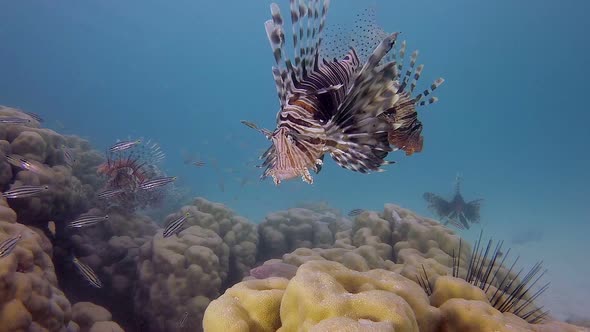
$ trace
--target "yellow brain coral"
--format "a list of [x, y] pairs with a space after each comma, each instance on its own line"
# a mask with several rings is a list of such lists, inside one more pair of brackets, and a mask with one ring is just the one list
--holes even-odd
[[288, 279], [280, 278], [269, 278], [261, 280], [247, 280], [236, 285], [227, 290], [223, 296], [211, 302], [206, 311], [203, 320], [203, 326], [205, 331], [221, 331], [226, 332], [253, 331], [275, 331], [280, 327], [281, 323], [279, 315], [281, 300], [288, 283]]
[[[429, 326], [436, 326], [440, 320], [439, 309], [430, 306], [426, 295], [416, 283], [394, 272], [383, 270], [374, 270], [366, 272], [353, 271], [336, 262], [324, 261], [310, 261], [299, 267], [297, 275], [290, 280], [278, 278], [245, 281], [229, 289], [223, 296], [212, 302], [205, 313], [204, 322], [204, 331], [273, 331], [277, 330], [282, 332], [302, 330], [319, 331], [353, 331], [357, 326], [377, 331], [420, 331], [430, 331]], [[278, 315], [280, 305], [280, 320]], [[261, 287], [265, 290], [260, 292]]]

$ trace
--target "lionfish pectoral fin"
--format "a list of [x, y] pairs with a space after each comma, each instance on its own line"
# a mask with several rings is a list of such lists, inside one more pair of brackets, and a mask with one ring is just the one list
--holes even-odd
[[304, 169], [301, 173], [302, 180], [307, 183], [309, 184], [313, 184], [313, 178], [310, 173], [308, 169]]
[[389, 108], [398, 97], [393, 79], [395, 76], [396, 64], [392, 62], [382, 65], [378, 64], [392, 48], [396, 40], [398, 33], [393, 33], [386, 37], [372, 53], [354, 80], [353, 84], [346, 92], [344, 99], [338, 108], [334, 116], [326, 126], [327, 144], [332, 158], [343, 168], [364, 173], [379, 171], [380, 167], [387, 163], [384, 159], [392, 149], [389, 143], [388, 136], [390, 125], [386, 119], [379, 115]]
[[245, 125], [259, 132], [265, 136], [266, 138], [270, 140], [273, 134], [270, 130], [264, 128], [260, 128], [254, 123], [249, 121], [243, 120], [240, 121], [240, 122]]

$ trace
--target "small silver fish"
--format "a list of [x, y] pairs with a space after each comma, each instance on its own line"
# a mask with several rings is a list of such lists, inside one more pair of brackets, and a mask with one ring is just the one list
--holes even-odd
[[364, 212], [366, 210], [362, 209], [355, 209], [351, 210], [348, 214], [348, 216], [357, 216]]
[[67, 227], [72, 228], [80, 228], [92, 226], [109, 219], [109, 215], [102, 216], [84, 215], [86, 216], [81, 216], [67, 225]]
[[100, 199], [109, 199], [125, 192], [125, 190], [123, 189], [109, 189], [98, 193], [97, 196]]
[[205, 165], [205, 162], [201, 161], [195, 161], [191, 163], [191, 164], [195, 166], [200, 167]]
[[188, 217], [190, 217], [190, 212], [189, 214], [188, 212], [183, 215], [177, 219], [169, 223], [168, 225], [165, 229], [163, 233], [163, 237], [166, 238], [178, 232], [181, 228], [185, 222]]
[[0, 117], [0, 123], [3, 124], [23, 124], [30, 123], [33, 122], [29, 119], [25, 119], [17, 117]]
[[188, 316], [188, 311], [184, 313], [179, 322], [178, 326], [181, 328], [185, 326]]
[[22, 233], [17, 235], [9, 238], [0, 243], [0, 258], [6, 257], [7, 256], [11, 253], [16, 246], [20, 239], [22, 238]]
[[173, 182], [178, 178], [174, 176], [175, 177], [161, 177], [148, 180], [145, 181], [141, 183], [139, 187], [143, 190], [151, 190], [165, 185]]
[[137, 145], [137, 144], [141, 143], [141, 139], [136, 139], [138, 140], [122, 141], [117, 143], [110, 147], [109, 150], [111, 152], [117, 152], [126, 150], [131, 148]]
[[24, 185], [17, 188], [12, 189], [3, 193], [2, 192], [2, 196], [9, 198], [23, 198], [36, 196], [41, 194], [44, 192], [49, 190], [49, 186], [45, 185], [38, 186], [34, 185]]
[[79, 260], [77, 257], [73, 256], [73, 257], [72, 261], [74, 265], [82, 275], [84, 279], [85, 279], [93, 286], [97, 288], [102, 288], [103, 286], [102, 282], [101, 281], [93, 270], [87, 265]]

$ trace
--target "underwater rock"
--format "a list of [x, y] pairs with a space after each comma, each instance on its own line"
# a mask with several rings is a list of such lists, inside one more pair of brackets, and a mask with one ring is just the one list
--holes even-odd
[[91, 326], [97, 322], [108, 321], [112, 320], [112, 315], [107, 309], [103, 307], [90, 302], [76, 302], [72, 307], [72, 320], [78, 324], [82, 332], [89, 330]]
[[222, 290], [222, 284], [227, 278], [229, 266], [229, 248], [218, 234], [211, 230], [196, 226], [192, 226], [183, 230], [176, 236], [163, 238], [161, 232], [155, 235], [151, 241], [142, 246], [138, 260], [139, 272], [139, 282], [135, 298], [135, 307], [139, 310], [138, 314], [144, 318], [150, 331], [170, 331], [175, 330], [184, 313], [188, 312], [188, 324], [192, 326], [200, 326], [203, 313], [210, 300], [216, 298]]
[[258, 235], [257, 226], [245, 218], [237, 215], [223, 204], [211, 202], [203, 198], [197, 197], [192, 205], [183, 206], [177, 213], [169, 215], [166, 219], [166, 223], [170, 222], [187, 213], [190, 215], [184, 223], [184, 227], [189, 227], [193, 225], [199, 226], [213, 231], [221, 237], [230, 250], [230, 254], [229, 279], [224, 279], [224, 283], [233, 284], [249, 274], [250, 269], [255, 265], [258, 245]]
[[287, 210], [275, 212], [268, 214], [263, 222], [258, 225], [258, 229], [260, 241], [258, 253], [258, 261], [264, 261], [273, 258], [277, 258], [298, 248], [331, 248], [335, 242], [335, 234], [340, 231], [346, 228], [350, 225], [345, 218], [335, 215], [332, 211], [318, 212], [303, 208], [292, 208]]
[[112, 321], [103, 321], [99, 322], [94, 323], [88, 332], [106, 332], [104, 331], [113, 332], [124, 332], [124, 330], [116, 323]]
[[[95, 169], [100, 161], [88, 142], [73, 136], [63, 136], [49, 129], [41, 128], [37, 120], [33, 120], [29, 123], [23, 124], [0, 124], [0, 147], [3, 153], [0, 163], [0, 190], [6, 190], [23, 185], [49, 185], [49, 190], [41, 195], [32, 198], [10, 199], [9, 204], [18, 214], [20, 223], [32, 225], [50, 220], [61, 221], [88, 209], [96, 191], [100, 185], [100, 178], [89, 174], [96, 174]], [[38, 163], [42, 171], [27, 169], [8, 164], [3, 154], [17, 155], [28, 161]], [[27, 116], [19, 110], [0, 106], [0, 116], [15, 116], [22, 117]], [[75, 157], [75, 162], [69, 166], [64, 156], [66, 147]]]
[[[7, 255], [0, 259], [0, 318], [0, 331], [29, 331], [44, 330], [55, 331], [64, 330], [70, 321], [71, 313], [71, 307], [70, 303], [61, 290], [57, 288], [57, 280], [51, 258], [51, 244], [41, 231], [38, 231], [13, 221], [8, 222], [0, 219], [0, 243], [10, 237], [20, 233], [23, 237], [17, 242], [15, 248]], [[5, 205], [4, 199], [0, 199], [1, 205]], [[9, 209], [4, 206], [5, 210]]]

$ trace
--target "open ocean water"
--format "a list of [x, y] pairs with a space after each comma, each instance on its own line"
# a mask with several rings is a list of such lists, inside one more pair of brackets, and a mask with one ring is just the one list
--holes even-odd
[[[590, 75], [589, 2], [581, 0], [547, 1], [522, 0], [472, 1], [464, 0], [370, 1], [332, 0], [327, 25], [350, 22], [353, 16], [368, 5], [376, 6], [378, 23], [387, 31], [401, 31], [409, 50], [420, 49], [419, 63], [426, 64], [420, 87], [424, 88], [440, 75], [447, 80], [436, 93], [441, 101], [419, 112], [424, 126], [424, 151], [406, 158], [400, 151], [388, 158], [397, 162], [382, 173], [366, 175], [343, 170], [326, 157], [326, 164], [311, 186], [296, 179], [275, 187], [271, 180], [259, 181], [258, 157], [269, 143], [259, 134], [239, 123], [247, 119], [272, 130], [279, 105], [270, 69], [274, 62], [262, 22], [269, 18], [269, 1], [157, 1], [149, 0], [109, 1], [21, 1], [0, 2], [0, 103], [43, 115], [47, 126], [61, 133], [78, 135], [89, 140], [96, 149], [104, 150], [118, 139], [145, 137], [158, 142], [166, 154], [164, 168], [168, 174], [178, 176], [177, 186], [185, 191], [186, 203], [195, 195], [223, 203], [255, 222], [260, 222], [268, 212], [291, 207], [301, 202], [324, 201], [344, 212], [356, 208], [379, 210], [390, 201], [431, 217], [422, 196], [425, 191], [452, 196], [456, 173], [463, 175], [462, 192], [466, 199], [483, 198], [481, 225], [460, 233], [474, 240], [482, 227], [486, 235], [505, 240], [527, 265], [541, 259], [549, 270], [546, 279], [553, 283], [541, 302], [559, 319], [588, 314], [590, 295], [588, 253], [590, 249], [590, 149], [590, 115], [587, 99]], [[205, 162], [201, 168], [190, 164], [187, 160]]]

